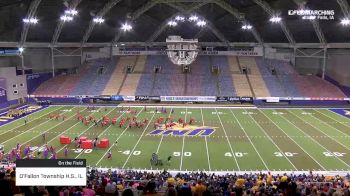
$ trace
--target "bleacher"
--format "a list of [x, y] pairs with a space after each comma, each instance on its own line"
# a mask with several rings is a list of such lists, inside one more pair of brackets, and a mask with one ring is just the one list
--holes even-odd
[[246, 67], [249, 73], [248, 76], [248, 84], [249, 82], [251, 86], [255, 96], [258, 97], [269, 97], [270, 95], [269, 91], [267, 88], [257, 65], [254, 57], [238, 57], [238, 61], [241, 67]]
[[[78, 74], [70, 75], [59, 75], [41, 84], [34, 92], [35, 95], [119, 95], [153, 95], [220, 96], [246, 96], [267, 97], [271, 96], [282, 97], [292, 96], [297, 97], [345, 97], [344, 93], [334, 85], [316, 76], [303, 76], [298, 74], [292, 66], [287, 62], [279, 60], [269, 59], [264, 60], [260, 57], [209, 56], [198, 56], [194, 63], [191, 64], [191, 72], [186, 74], [182, 73], [182, 67], [172, 64], [166, 56], [123, 56], [118, 59], [108, 60], [97, 60], [89, 62], [81, 67]], [[161, 66], [161, 72], [157, 74], [153, 73], [154, 66]], [[133, 69], [132, 73], [126, 73], [126, 65], [132, 65]], [[212, 66], [218, 66], [219, 71], [216, 75], [212, 73]], [[241, 67], [246, 67], [248, 71], [247, 75], [241, 73]], [[103, 74], [98, 73], [101, 64], [105, 66]], [[271, 71], [274, 67], [276, 74], [272, 75]]]
[[104, 89], [102, 93], [104, 95], [117, 95], [119, 90], [121, 89], [121, 86], [125, 78], [126, 70], [125, 72], [126, 65], [130, 65], [134, 66], [136, 61], [137, 56], [122, 56], [124, 57], [120, 57], [120, 58], [116, 66], [116, 67], [112, 73], [110, 78], [108, 82], [106, 84]]
[[61, 93], [56, 90], [60, 88], [62, 83], [65, 81], [66, 77], [62, 75], [59, 76], [55, 77], [54, 77], [41, 84], [33, 93], [33, 94], [41, 96], [54, 95], [58, 95]]

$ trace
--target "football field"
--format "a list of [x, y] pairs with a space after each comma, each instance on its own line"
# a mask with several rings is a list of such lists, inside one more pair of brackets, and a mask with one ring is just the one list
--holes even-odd
[[[141, 107], [131, 107], [131, 110], [137, 110], [136, 114], [132, 114], [124, 107], [98, 107], [94, 110], [87, 110], [87, 106], [51, 106], [24, 117], [0, 126], [0, 144], [4, 146], [5, 152], [9, 151], [19, 143], [23, 145], [30, 144], [35, 155], [37, 150], [42, 150], [45, 143], [55, 148], [58, 153], [58, 158], [74, 158], [87, 159], [87, 164], [92, 167], [128, 169], [185, 171], [223, 171], [227, 172], [266, 171], [350, 171], [350, 118], [346, 116], [347, 111], [342, 109], [344, 116], [328, 109], [318, 108], [301, 109], [297, 108], [280, 108], [276, 109], [264, 108], [256, 108], [192, 107], [170, 106], [166, 107], [168, 113], [155, 112], [155, 106]], [[74, 143], [67, 145], [61, 145], [58, 138], [62, 135], [69, 136], [72, 140], [76, 137], [85, 136], [91, 139], [98, 138], [107, 138], [110, 142], [109, 148], [84, 149], [76, 148]], [[97, 119], [107, 116], [110, 118], [117, 117], [117, 124], [103, 127], [92, 124], [86, 125], [76, 119], [76, 114], [79, 110], [83, 116], [92, 116]], [[161, 117], [165, 119], [169, 117], [176, 121], [181, 118], [188, 122], [192, 117], [197, 121], [193, 124], [183, 127], [180, 123], [169, 129], [154, 127], [154, 122]], [[135, 116], [140, 120], [149, 119], [149, 123], [144, 128], [137, 128], [119, 127], [119, 119]], [[150, 165], [151, 153], [157, 153], [164, 165]], [[50, 114], [59, 114], [67, 116], [65, 120], [57, 120], [48, 118]], [[63, 151], [66, 146], [70, 149], [68, 157], [65, 157]], [[109, 149], [112, 153], [112, 159], [105, 158]], [[168, 156], [172, 156], [171, 162], [167, 161]], [[42, 136], [44, 132], [46, 136], [45, 141]], [[23, 124], [26, 117], [27, 125]], [[37, 157], [42, 158], [42, 153]]]

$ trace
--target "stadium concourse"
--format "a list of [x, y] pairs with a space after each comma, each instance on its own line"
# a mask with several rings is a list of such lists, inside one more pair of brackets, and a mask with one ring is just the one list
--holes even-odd
[[239, 196], [243, 195], [282, 196], [350, 195], [350, 11], [349, 0], [239, 0], [62, 0], [0, 0], [0, 196], [15, 195], [102, 195], [193, 195], [197, 196], [212, 195]]

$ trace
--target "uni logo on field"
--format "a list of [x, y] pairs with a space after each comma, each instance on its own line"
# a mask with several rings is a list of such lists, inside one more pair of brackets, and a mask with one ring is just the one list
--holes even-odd
[[338, 114], [347, 118], [350, 118], [350, 109], [331, 109], [329, 110]]
[[165, 129], [165, 125], [161, 125], [163, 126], [159, 129], [157, 129], [147, 134], [148, 135], [154, 135], [173, 136], [209, 136], [215, 132], [215, 128], [214, 127], [198, 126], [188, 126], [184, 128], [181, 125], [177, 124], [170, 129]]
[[346, 116], [350, 116], [350, 110], [344, 110], [344, 112]]

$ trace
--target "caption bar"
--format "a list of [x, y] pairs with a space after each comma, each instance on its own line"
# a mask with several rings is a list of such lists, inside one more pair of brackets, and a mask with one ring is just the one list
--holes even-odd
[[19, 186], [86, 186], [86, 159], [59, 159], [55, 160], [47, 159], [34, 159], [32, 160], [20, 159], [16, 161], [16, 185]]

